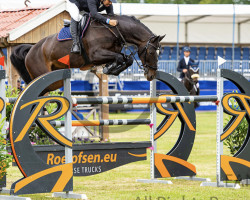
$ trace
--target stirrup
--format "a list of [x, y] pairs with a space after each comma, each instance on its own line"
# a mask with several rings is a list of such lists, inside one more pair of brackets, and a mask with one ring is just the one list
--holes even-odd
[[72, 45], [71, 52], [71, 53], [80, 54], [81, 51], [80, 46], [79, 44], [75, 43]]

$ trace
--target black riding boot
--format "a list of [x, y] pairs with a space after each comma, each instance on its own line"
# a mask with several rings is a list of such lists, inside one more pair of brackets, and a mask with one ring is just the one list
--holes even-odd
[[78, 26], [78, 22], [73, 19], [71, 19], [71, 33], [73, 40], [73, 44], [71, 50], [72, 54], [73, 53], [79, 54], [81, 49], [79, 41], [79, 35]]

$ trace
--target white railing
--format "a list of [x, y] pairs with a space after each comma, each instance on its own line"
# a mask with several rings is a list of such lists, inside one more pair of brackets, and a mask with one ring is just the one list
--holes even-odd
[[[139, 68], [136, 62], [134, 62], [133, 65], [119, 75], [119, 77], [110, 76], [109, 79], [112, 82], [117, 82], [118, 79], [121, 84], [122, 82], [123, 81], [144, 81], [146, 80], [144, 76], [143, 70]], [[216, 73], [217, 65], [218, 65], [216, 60], [206, 60], [204, 61], [200, 61], [199, 65], [200, 71], [200, 75], [201, 79], [216, 79]], [[243, 75], [248, 79], [250, 79], [250, 61], [234, 61], [232, 64], [232, 61], [227, 61], [227, 62], [223, 64], [220, 68], [231, 69]], [[169, 61], [160, 60], [158, 63], [158, 69], [159, 71], [163, 71], [171, 74], [174, 76], [179, 77], [179, 72], [177, 72], [177, 68], [178, 62], [174, 61]], [[73, 79], [78, 80], [86, 80], [90, 78], [90, 76], [86, 74], [90, 72], [88, 72], [79, 70], [76, 69], [73, 74]], [[141, 63], [140, 60], [139, 63]]]

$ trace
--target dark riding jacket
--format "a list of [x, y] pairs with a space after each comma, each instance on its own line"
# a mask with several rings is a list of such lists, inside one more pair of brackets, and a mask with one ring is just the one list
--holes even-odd
[[108, 18], [105, 17], [99, 13], [97, 13], [106, 10], [107, 14], [113, 15], [114, 14], [113, 9], [113, 5], [108, 6], [110, 7], [105, 7], [101, 1], [102, 0], [68, 0], [73, 3], [77, 6], [80, 11], [84, 11], [90, 13], [93, 18], [98, 20], [99, 21], [103, 23], [107, 23]]
[[[185, 74], [183, 73], [183, 69], [189, 69], [189, 65], [186, 65], [185, 59], [183, 57], [179, 62], [177, 69], [178, 72], [182, 72], [180, 73], [180, 77], [181, 79], [185, 77]], [[189, 62], [194, 62], [194, 60], [190, 58], [189, 57]]]

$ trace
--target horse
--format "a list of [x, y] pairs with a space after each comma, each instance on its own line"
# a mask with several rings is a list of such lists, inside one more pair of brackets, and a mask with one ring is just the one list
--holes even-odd
[[[198, 68], [199, 62], [195, 63], [189, 62], [189, 68], [187, 72], [186, 71], [185, 76], [182, 80], [183, 83], [186, 88], [190, 94], [191, 95], [200, 95], [200, 90], [198, 81], [199, 77], [199, 66]], [[194, 102], [194, 106], [195, 108], [199, 107], [199, 103], [198, 102]]]
[[[57, 33], [44, 38], [34, 45], [28, 45], [26, 44], [20, 45], [14, 49], [10, 57], [12, 63], [25, 83], [27, 84], [41, 75], [56, 70], [69, 68], [69, 66], [58, 61], [61, 58], [67, 55], [70, 55], [70, 68], [79, 68], [82, 70], [88, 70], [95, 66], [107, 64], [114, 67], [118, 67], [125, 63], [130, 66], [132, 64], [121, 51], [126, 44], [132, 44], [137, 46], [137, 52], [142, 63], [142, 67], [144, 70], [144, 75], [149, 82], [154, 79], [156, 74], [158, 59], [158, 51], [160, 47], [160, 42], [165, 36], [156, 35], [146, 26], [133, 16], [132, 17], [124, 15], [119, 16], [115, 15], [109, 16], [109, 18], [118, 20], [119, 24], [115, 27], [108, 26], [92, 19], [88, 28], [85, 33], [85, 36], [81, 39], [89, 62], [80, 55], [71, 53], [72, 40], [61, 42], [57, 41]], [[63, 86], [63, 81], [59, 81], [46, 89], [44, 93], [55, 90]]]

